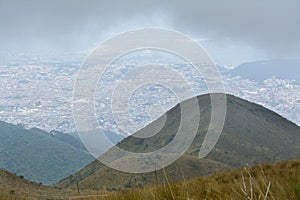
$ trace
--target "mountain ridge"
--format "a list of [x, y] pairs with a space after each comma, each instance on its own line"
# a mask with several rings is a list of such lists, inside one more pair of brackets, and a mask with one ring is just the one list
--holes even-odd
[[242, 76], [242, 77], [257, 81], [258, 82], [262, 82], [265, 80], [274, 76], [277, 78], [293, 80], [295, 80], [297, 84], [300, 84], [299, 74], [300, 72], [299, 70], [300, 66], [300, 60], [295, 59], [291, 60], [278, 59], [276, 60], [266, 60], [253, 62], [249, 62], [243, 63], [236, 67], [230, 70], [226, 71], [227, 74], [236, 75]]
[[[196, 97], [199, 104], [201, 117], [197, 134], [191, 146], [180, 159], [165, 169], [167, 175], [173, 181], [179, 181], [183, 178], [177, 175], [184, 169], [189, 168], [185, 178], [189, 179], [195, 176], [206, 175], [222, 171], [228, 170], [228, 168], [237, 168], [264, 162], [271, 163], [281, 160], [299, 158], [300, 156], [300, 128], [295, 124], [282, 117], [274, 112], [259, 105], [239, 98], [231, 95], [226, 95], [227, 99], [227, 113], [224, 127], [218, 142], [214, 148], [202, 162], [205, 162], [200, 168], [198, 154], [211, 118], [211, 108], [210, 95], [221, 95], [219, 94], [208, 94]], [[155, 172], [128, 176], [128, 174], [110, 169], [96, 160], [91, 163], [78, 172], [60, 181], [56, 186], [64, 188], [67, 187], [74, 188], [74, 183], [79, 183], [81, 188], [90, 188], [88, 187], [100, 188], [106, 185], [114, 187], [127, 187], [133, 178], [137, 182], [141, 182], [146, 185], [154, 182]], [[152, 151], [166, 145], [173, 138], [180, 120], [180, 104], [170, 110], [165, 114], [167, 119], [165, 126], [159, 133], [149, 139], [139, 138], [132, 136], [127, 137], [117, 144], [117, 146], [129, 151], [142, 153]], [[139, 131], [150, 132], [155, 129], [154, 122]], [[215, 170], [207, 170], [206, 163], [214, 163], [209, 168]], [[112, 180], [115, 179], [115, 182], [104, 182], [100, 182], [104, 180]], [[206, 172], [206, 174], [199, 173], [199, 169]], [[194, 166], [190, 169], [188, 165]], [[164, 143], [157, 141], [167, 141]], [[159, 171], [155, 173], [163, 173]]]

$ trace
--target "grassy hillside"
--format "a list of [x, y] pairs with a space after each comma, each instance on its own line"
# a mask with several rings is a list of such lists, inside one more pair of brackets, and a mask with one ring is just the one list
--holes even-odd
[[[231, 95], [227, 95], [227, 116], [222, 134], [217, 144], [210, 154], [203, 160], [199, 160], [198, 155], [202, 142], [207, 130], [211, 117], [211, 104], [209, 95], [202, 95], [197, 97], [200, 109], [201, 120], [199, 122], [199, 129], [193, 143], [182, 158], [166, 168], [166, 173], [171, 181], [175, 181], [192, 178], [201, 175], [206, 175], [222, 171], [228, 170], [228, 168], [238, 168], [259, 163], [272, 163], [281, 160], [295, 159], [300, 157], [300, 128], [291, 122], [277, 114], [261, 106], [238, 98]], [[121, 172], [117, 172], [104, 166], [96, 160], [77, 173], [59, 182], [56, 186], [64, 188], [67, 187], [74, 188], [77, 182], [82, 189], [93, 188], [101, 188], [105, 186], [120, 188], [136, 187], [131, 181], [138, 182], [142, 185], [153, 184], [155, 182], [155, 172], [150, 173], [131, 175]], [[180, 106], [179, 104], [165, 114], [167, 119], [165, 125], [158, 134], [150, 138], [145, 139], [132, 136], [126, 138], [119, 143], [118, 146], [132, 152], [149, 152], [158, 149], [172, 141], [180, 122]], [[154, 122], [136, 133], [138, 134], [149, 133], [156, 129], [156, 122]], [[195, 116], [195, 109], [190, 107], [190, 115]], [[189, 101], [182, 102], [189, 106]], [[163, 173], [161, 170], [156, 173]], [[109, 153], [102, 156], [109, 155]]]
[[61, 179], [77, 171], [93, 160], [93, 158], [86, 152], [69, 144], [63, 142], [54, 137], [50, 134], [39, 129], [34, 129], [26, 130], [21, 127], [10, 124], [4, 122], [0, 122], [0, 168], [2, 168], [23, 176], [28, 179], [40, 183], [50, 185], [55, 183]]
[[36, 200], [47, 199], [68, 199], [72, 197], [84, 195], [88, 195], [105, 194], [105, 192], [100, 193], [100, 191], [90, 191], [92, 190], [83, 191], [79, 194], [77, 190], [59, 189], [52, 187], [39, 184], [27, 180], [22, 177], [16, 175], [0, 169], [0, 200], [27, 199], [32, 199]]
[[[141, 186], [145, 186], [150, 183], [164, 184], [163, 174], [165, 173], [161, 170], [155, 172], [140, 174], [125, 173], [107, 167], [103, 165], [97, 160], [75, 174], [65, 179], [55, 186], [61, 188], [66, 185], [68, 188], [75, 189], [77, 188], [77, 180], [80, 189], [88, 189], [99, 190], [103, 189], [112, 190], [128, 189], [136, 187], [137, 185]], [[196, 157], [192, 156], [184, 155], [173, 164], [165, 168], [165, 172], [169, 178], [170, 181], [180, 181], [184, 178], [190, 179], [194, 177], [199, 176], [215, 173], [231, 169], [230, 167], [222, 163], [217, 162], [210, 160], [204, 159], [200, 159]], [[84, 177], [80, 182], [78, 179], [78, 177]]]

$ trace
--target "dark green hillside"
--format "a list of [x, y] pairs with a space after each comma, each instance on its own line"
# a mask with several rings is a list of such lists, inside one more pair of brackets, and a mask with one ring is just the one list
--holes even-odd
[[2, 168], [17, 174], [17, 175], [21, 175], [28, 179], [36, 182], [40, 182], [44, 184], [50, 185], [55, 183], [61, 179], [77, 171], [93, 160], [93, 158], [86, 152], [69, 144], [63, 142], [54, 137], [50, 134], [41, 130], [37, 129], [26, 130], [21, 127], [10, 124], [4, 122], [0, 122], [0, 168]]

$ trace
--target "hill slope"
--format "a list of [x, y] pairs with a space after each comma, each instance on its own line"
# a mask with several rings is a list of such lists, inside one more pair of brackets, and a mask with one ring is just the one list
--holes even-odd
[[101, 194], [99, 191], [90, 191], [92, 190], [83, 191], [79, 194], [77, 190], [61, 189], [53, 188], [55, 187], [46, 186], [29, 181], [21, 177], [1, 169], [0, 170], [0, 200], [10, 200], [14, 199], [15, 200], [19, 199], [24, 200], [24, 199], [29, 200], [39, 200], [46, 199], [44, 200], [55, 199], [69, 199], [74, 198], [79, 196]]
[[33, 199], [44, 199], [48, 196], [50, 196], [56, 194], [58, 199], [58, 197], [63, 195], [63, 191], [62, 193], [61, 190], [56, 189], [29, 181], [6, 171], [0, 169], [0, 199], [28, 199], [26, 198]]
[[21, 127], [10, 124], [4, 122], [0, 122], [0, 168], [2, 168], [23, 176], [27, 179], [49, 185], [54, 184], [62, 178], [72, 174], [80, 169], [93, 160], [93, 158], [86, 152], [69, 144], [63, 142], [59, 140], [52, 135], [39, 129], [34, 129], [26, 130]]
[[[199, 122], [199, 127], [196, 138], [190, 147], [181, 158], [171, 165], [166, 168], [166, 174], [171, 181], [175, 181], [192, 178], [196, 176], [214, 173], [234, 168], [242, 167], [259, 163], [274, 162], [280, 160], [286, 160], [300, 157], [300, 128], [291, 122], [271, 111], [261, 106], [227, 94], [227, 114], [225, 124], [220, 138], [217, 144], [210, 154], [204, 159], [200, 160], [197, 156], [208, 127], [211, 117], [211, 104], [209, 95], [202, 95], [197, 97], [200, 109], [201, 120]], [[120, 187], [129, 187], [134, 186], [138, 183], [145, 184], [154, 184], [155, 173], [135, 174], [128, 174], [110, 169], [104, 166], [99, 161], [95, 161], [77, 173], [61, 181], [56, 185], [59, 187], [69, 187], [74, 188], [78, 181], [81, 188], [102, 188], [103, 186]], [[167, 120], [162, 130], [154, 136], [146, 139], [130, 136], [121, 141], [117, 146], [132, 152], [149, 152], [160, 148], [172, 140], [177, 129], [180, 119], [180, 106], [179, 104], [165, 114]], [[154, 122], [136, 133], [150, 132], [155, 129], [156, 123]], [[193, 109], [191, 108], [191, 114], [193, 117]], [[182, 102], [188, 104], [189, 100]], [[163, 173], [160, 170], [156, 173]]]

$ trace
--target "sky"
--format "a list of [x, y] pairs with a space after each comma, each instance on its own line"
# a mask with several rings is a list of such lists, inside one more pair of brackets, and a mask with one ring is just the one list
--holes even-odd
[[88, 50], [93, 48], [103, 40], [117, 33], [138, 28], [149, 27], [159, 27], [177, 30], [199, 41], [215, 61], [224, 65], [235, 65], [244, 61], [285, 58], [300, 58], [300, 0], [260, 0], [256, 1], [236, 0], [219, 1], [215, 0], [204, 1], [200, 0], [188, 0], [184, 1], [174, 0], [153, 0], [149, 1], [135, 0], [112, 0], [108, 1], [96, 0], [29, 0], [25, 1], [19, 0], [0, 0], [0, 52], [24, 52], [37, 51], [41, 52], [54, 51], [61, 52], [65, 51]]

